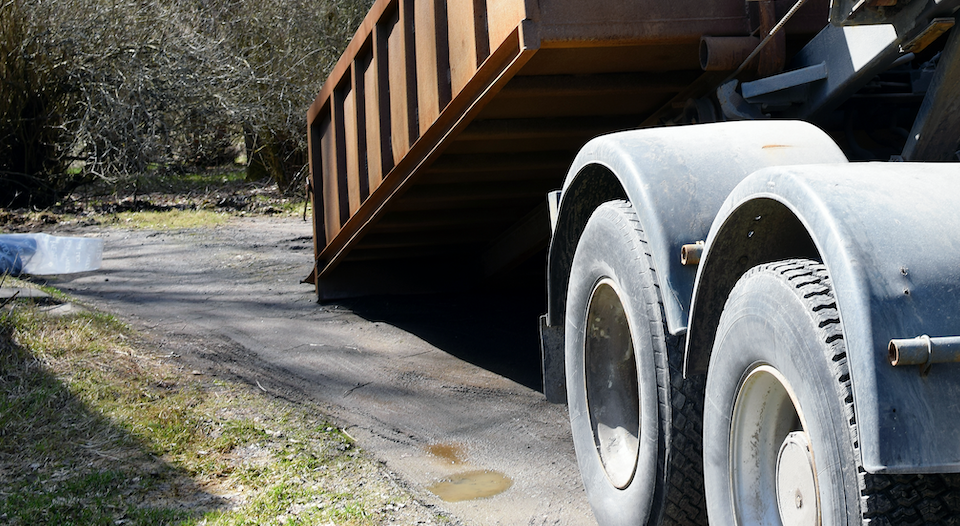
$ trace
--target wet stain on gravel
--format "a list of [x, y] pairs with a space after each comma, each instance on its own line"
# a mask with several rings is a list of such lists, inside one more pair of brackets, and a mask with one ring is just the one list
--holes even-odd
[[487, 470], [460, 473], [444, 479], [426, 488], [446, 502], [458, 502], [495, 496], [509, 489], [513, 483], [511, 479], [499, 472]]
[[427, 446], [426, 450], [431, 454], [453, 465], [459, 465], [464, 463], [464, 452], [462, 446], [457, 444], [443, 443], [438, 443]]

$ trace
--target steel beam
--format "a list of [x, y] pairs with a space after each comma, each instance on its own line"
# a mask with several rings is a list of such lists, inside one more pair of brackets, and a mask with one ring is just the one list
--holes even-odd
[[933, 161], [958, 160], [958, 142], [960, 142], [960, 31], [953, 29], [939, 60], [938, 65], [902, 153], [903, 159], [909, 161]]

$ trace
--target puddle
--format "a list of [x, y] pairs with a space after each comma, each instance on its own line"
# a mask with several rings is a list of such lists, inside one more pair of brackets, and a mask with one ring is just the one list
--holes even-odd
[[[512, 486], [512, 480], [501, 473], [488, 470], [479, 470], [459, 473], [443, 479], [426, 488], [446, 502], [456, 502], [490, 497], [503, 492]], [[461, 444], [451, 443], [438, 443], [429, 445], [425, 448], [427, 452], [450, 465], [465, 465], [465, 450]]]
[[449, 444], [440, 443], [427, 446], [426, 450], [431, 454], [454, 465], [460, 465], [464, 463], [464, 454], [462, 446], [455, 444]]
[[487, 470], [465, 472], [453, 475], [426, 488], [446, 502], [455, 502], [490, 497], [502, 493], [512, 486], [512, 480], [501, 473]]

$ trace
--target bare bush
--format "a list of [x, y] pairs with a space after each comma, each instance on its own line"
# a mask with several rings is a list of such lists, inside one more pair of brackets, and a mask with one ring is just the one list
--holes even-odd
[[251, 163], [250, 175], [270, 176], [284, 189], [302, 182], [306, 157], [306, 131], [305, 112], [369, 7], [371, 0], [329, 0], [323, 3], [312, 0], [235, 0], [228, 3], [232, 13], [226, 17], [222, 35], [236, 55], [251, 67], [252, 78], [239, 86], [236, 106], [243, 116]]
[[370, 0], [162, 0], [151, 2], [132, 0], [5, 0], [0, 12], [0, 206], [47, 206], [76, 186], [94, 180], [118, 180], [142, 177], [152, 171], [179, 170], [221, 163], [237, 153], [230, 150], [246, 137], [252, 173], [270, 176], [283, 188], [295, 186], [305, 161], [305, 111], [369, 5]]

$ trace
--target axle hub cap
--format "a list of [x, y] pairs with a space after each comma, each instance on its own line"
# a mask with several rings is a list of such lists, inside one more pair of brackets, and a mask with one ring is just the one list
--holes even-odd
[[781, 445], [778, 458], [776, 482], [779, 513], [784, 526], [817, 526], [819, 517], [817, 495], [817, 483], [814, 463], [806, 433], [802, 431], [796, 431], [788, 434]]

